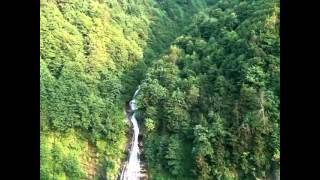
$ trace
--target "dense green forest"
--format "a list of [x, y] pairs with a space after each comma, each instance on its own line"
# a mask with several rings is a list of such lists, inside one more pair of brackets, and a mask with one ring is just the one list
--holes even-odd
[[120, 173], [121, 164], [125, 157], [126, 146], [129, 140], [130, 125], [125, 116], [124, 108], [139, 84], [142, 89], [137, 97], [138, 111], [138, 119], [142, 129], [144, 148], [143, 158], [146, 162], [149, 179], [249, 179], [269, 179], [279, 170], [280, 158], [280, 18], [279, 1], [271, 0], [103, 0], [40, 0], [40, 120], [41, 124], [40, 169], [41, 179], [117, 179]]

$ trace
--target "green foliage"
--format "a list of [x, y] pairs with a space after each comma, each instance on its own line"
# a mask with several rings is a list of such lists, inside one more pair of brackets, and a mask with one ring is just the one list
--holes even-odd
[[169, 141], [165, 158], [168, 164], [168, 169], [171, 174], [179, 177], [179, 175], [183, 174], [183, 167], [182, 163], [183, 153], [183, 145], [181, 141], [177, 135], [172, 135], [169, 140]]
[[63, 165], [64, 171], [69, 178], [70, 176], [70, 179], [77, 179], [85, 177], [84, 176], [84, 174], [81, 170], [81, 168], [78, 161], [77, 161], [75, 157], [71, 156], [68, 156], [68, 158], [67, 156], [65, 160], [64, 158]]
[[[107, 3], [100, 1], [88, 0], [90, 1], [76, 0], [65, 2], [52, 0], [54, 1], [42, 1], [40, 11], [40, 31], [41, 35], [40, 42], [40, 103], [41, 133], [59, 133], [66, 134], [71, 129], [75, 129], [96, 147], [96, 141], [105, 140], [108, 144], [108, 148], [98, 150], [108, 158], [108, 164], [115, 164], [113, 168], [105, 169], [111, 177], [116, 177], [120, 167], [119, 162], [123, 155], [126, 126], [122, 112], [123, 98], [132, 93], [132, 87], [136, 86], [123, 80], [130, 70], [143, 56], [143, 48], [145, 48], [150, 23], [149, 19], [150, 13], [148, 9], [153, 5], [148, 2], [140, 2], [136, 3], [129, 1]], [[66, 152], [74, 152], [69, 146], [63, 154], [56, 146], [51, 153], [45, 150], [43, 154], [48, 160], [41, 160], [41, 176], [45, 179], [52, 178], [54, 173], [58, 173], [61, 178], [65, 176], [78, 179], [82, 177], [81, 172], [88, 171], [77, 164], [79, 153], [84, 149], [78, 149], [78, 154], [63, 160]], [[53, 170], [50, 161], [57, 161], [57, 170]], [[123, 89], [130, 86], [131, 91], [127, 91], [123, 94]]]
[[152, 119], [148, 118], [146, 118], [145, 121], [146, 121], [145, 124], [146, 129], [148, 132], [152, 132], [153, 131], [155, 127], [154, 122]]
[[[156, 80], [146, 79], [146, 83], [145, 81], [141, 86], [141, 90], [143, 90], [143, 94], [142, 95], [137, 97], [137, 99], [141, 107], [144, 107], [155, 106], [160, 103], [161, 103], [161, 101], [165, 99], [167, 95], [167, 89], [160, 85], [158, 80]], [[139, 97], [147, 97], [149, 98], [144, 98], [142, 99]]]
[[[124, 138], [126, 127], [122, 120], [124, 117], [120, 114], [123, 102], [128, 100], [141, 80], [145, 78], [145, 71], [147, 67], [148, 60], [142, 61], [143, 57], [155, 57], [165, 50], [173, 38], [177, 35], [179, 26], [176, 22], [181, 25], [192, 14], [196, 12], [194, 8], [201, 9], [206, 3], [191, 3], [193, 8], [189, 8], [186, 2], [175, 1], [162, 3], [155, 1], [142, 1], [136, 2], [126, 0], [120, 1], [95, 1], [73, 0], [66, 2], [54, 0], [52, 1], [41, 1], [40, 15], [40, 91], [41, 103], [40, 101], [41, 132], [50, 132], [66, 133], [71, 129], [76, 129], [94, 144], [102, 138], [106, 140], [113, 152], [106, 155], [112, 159], [115, 152], [120, 150], [115, 141]], [[167, 89], [160, 87], [170, 81], [175, 75], [175, 65], [166, 62], [167, 66], [164, 70], [168, 72], [159, 82], [154, 82], [154, 87], [159, 87], [157, 91], [149, 92], [158, 98], [156, 102], [161, 102], [167, 94]], [[168, 60], [174, 63], [178, 54], [177, 49], [173, 48]], [[42, 175], [46, 177], [48, 167], [46, 161], [43, 164]], [[119, 163], [108, 170], [108, 174], [115, 174]], [[153, 75], [161, 75], [162, 72], [153, 72]], [[149, 130], [154, 129], [149, 121]], [[117, 158], [124, 157], [121, 153]], [[68, 169], [60, 169], [65, 172]]]
[[40, 2], [40, 98], [41, 140], [40, 173], [41, 179], [84, 179], [89, 170], [82, 163], [94, 163], [100, 178], [116, 179], [119, 173], [121, 160], [124, 156], [127, 126], [125, 122], [122, 110], [124, 103], [130, 99], [138, 84], [142, 86], [137, 98], [139, 109], [138, 114], [143, 123], [144, 133], [144, 153], [148, 166], [150, 179], [243, 179], [266, 178], [267, 174], [274, 166], [278, 168], [280, 161], [280, 134], [279, 130], [280, 92], [280, 18], [279, 1], [251, 0], [247, 1], [233, 0], [181, 0], [133, 1], [125, 0], [117, 1], [71, 0], [67, 2], [53, 0]]
[[[278, 163], [280, 159], [279, 132], [279, 103], [280, 64], [279, 49], [280, 45], [279, 26], [279, 1], [224, 1], [220, 0], [215, 3], [208, 2], [211, 6], [195, 15], [187, 28], [187, 31], [173, 42], [167, 53], [151, 64], [147, 72], [138, 98], [142, 113], [147, 120], [143, 124], [148, 125], [151, 118], [155, 123], [155, 131], [147, 133], [145, 137], [146, 155], [151, 175], [170, 175], [172, 179], [188, 176], [194, 179], [243, 179], [266, 178], [274, 163]], [[184, 16], [178, 9], [174, 10], [169, 8], [175, 6], [174, 2], [162, 2], [170, 17], [177, 18]], [[186, 163], [181, 149], [186, 148], [190, 142], [192, 147], [188, 150], [193, 163]], [[165, 159], [161, 158], [163, 153], [160, 143], [167, 144], [167, 148]], [[178, 139], [182, 134], [189, 143], [184, 143]], [[184, 171], [183, 164], [188, 164], [190, 170]], [[160, 137], [171, 137], [167, 140], [160, 140]], [[189, 2], [179, 1], [180, 5]], [[152, 154], [158, 152], [158, 157]]]

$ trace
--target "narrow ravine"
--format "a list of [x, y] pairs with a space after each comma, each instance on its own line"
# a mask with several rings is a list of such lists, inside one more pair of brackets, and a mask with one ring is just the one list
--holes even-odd
[[139, 157], [140, 154], [138, 136], [139, 138], [139, 128], [138, 123], [135, 116], [135, 112], [137, 109], [136, 102], [135, 98], [138, 93], [140, 89], [140, 85], [137, 90], [135, 92], [132, 99], [129, 103], [130, 108], [129, 113], [133, 113], [131, 117], [130, 114], [128, 117], [130, 120], [132, 124], [134, 133], [133, 133], [131, 146], [130, 148], [129, 159], [127, 163], [124, 166], [122, 170], [120, 180], [138, 180], [142, 177], [140, 172], [141, 170], [140, 158]]

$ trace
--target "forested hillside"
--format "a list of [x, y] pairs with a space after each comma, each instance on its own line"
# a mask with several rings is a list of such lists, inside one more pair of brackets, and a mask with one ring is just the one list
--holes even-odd
[[41, 179], [63, 179], [67, 178], [78, 179], [97, 177], [104, 179], [114, 179], [119, 175], [121, 161], [125, 156], [125, 146], [128, 140], [126, 134], [129, 128], [123, 112], [124, 104], [128, 101], [144, 74], [146, 67], [144, 60], [149, 61], [160, 54], [181, 31], [176, 31], [180, 22], [180, 24], [198, 9], [207, 6], [203, 1], [191, 1], [184, 5], [182, 1], [166, 1], [160, 2], [148, 0], [143, 1], [121, 0], [109, 0], [105, 1], [87, 0], [40, 0], [40, 15], [40, 95], [41, 145], [40, 149], [41, 163]]
[[166, 54], [153, 63], [146, 73], [146, 77], [141, 86], [141, 92], [138, 96], [138, 103], [140, 110], [140, 118], [143, 122], [144, 128], [145, 153], [152, 179], [260, 179], [270, 178], [278, 170], [280, 161], [279, 132], [280, 89], [279, 30], [279, 2], [270, 0], [250, 1], [234, 1], [220, 0], [216, 5], [201, 12], [195, 16], [186, 33], [175, 40]]
[[146, 162], [149, 179], [242, 179], [269, 178], [279, 169], [280, 159], [279, 134], [280, 108], [280, 68], [279, 1], [267, 0], [104, 0], [40, 0], [40, 109], [41, 135], [40, 158], [41, 166], [40, 171], [41, 179], [117, 179], [129, 140], [130, 125], [125, 116], [124, 108], [139, 84], [142, 88], [137, 97], [138, 119], [141, 124], [144, 144], [143, 156]]

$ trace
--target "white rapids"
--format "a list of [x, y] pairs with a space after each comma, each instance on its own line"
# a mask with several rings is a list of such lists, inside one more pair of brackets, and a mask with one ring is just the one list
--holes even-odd
[[141, 169], [140, 165], [139, 154], [138, 137], [139, 133], [139, 129], [137, 121], [135, 117], [135, 113], [134, 111], [137, 109], [136, 104], [135, 97], [139, 91], [140, 89], [140, 85], [139, 87], [134, 94], [133, 99], [129, 102], [130, 108], [133, 112], [134, 112], [130, 119], [133, 126], [134, 133], [132, 138], [132, 142], [130, 152], [128, 164], [125, 166], [124, 167], [121, 174], [120, 180], [139, 180], [140, 176], [140, 169]]

